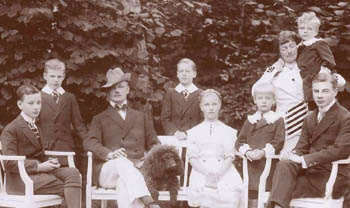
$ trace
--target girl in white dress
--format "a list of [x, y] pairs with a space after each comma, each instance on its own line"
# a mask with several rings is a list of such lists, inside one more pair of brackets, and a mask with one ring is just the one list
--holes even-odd
[[200, 98], [200, 107], [204, 115], [204, 121], [187, 132], [189, 145], [188, 150], [188, 155], [192, 170], [189, 182], [189, 195], [188, 204], [193, 207], [232, 208], [236, 208], [243, 207], [243, 182], [238, 172], [232, 163], [235, 156], [234, 143], [235, 145], [237, 131], [218, 120], [219, 112], [221, 108], [221, 97], [219, 93], [212, 89], [202, 91]]

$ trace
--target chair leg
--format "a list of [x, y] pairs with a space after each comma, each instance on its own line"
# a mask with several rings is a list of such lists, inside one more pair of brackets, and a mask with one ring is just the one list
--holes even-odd
[[108, 201], [106, 200], [101, 200], [101, 208], [107, 208], [107, 205]]
[[86, 201], [86, 206], [85, 204], [86, 208], [91, 208], [92, 206], [91, 192], [91, 188], [89, 187], [86, 188], [86, 193], [85, 197]]

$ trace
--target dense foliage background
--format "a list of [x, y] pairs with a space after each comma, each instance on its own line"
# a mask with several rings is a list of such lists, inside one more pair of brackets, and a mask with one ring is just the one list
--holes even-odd
[[[40, 88], [44, 85], [42, 76], [45, 59], [58, 58], [66, 63], [67, 70], [64, 88], [72, 92], [77, 96], [84, 119], [88, 124], [93, 115], [104, 109], [104, 93], [99, 88], [105, 81], [105, 74], [108, 68], [119, 66], [126, 71], [133, 72], [132, 92], [129, 97], [136, 107], [143, 109], [152, 114], [159, 134], [163, 133], [159, 125], [160, 105], [165, 88], [175, 85], [176, 78], [176, 62], [183, 57], [192, 58], [198, 65], [197, 84], [204, 88], [214, 87], [222, 93], [224, 98], [223, 119], [232, 126], [239, 128], [240, 122], [253, 106], [250, 94], [250, 86], [261, 74], [266, 66], [276, 60], [277, 54], [273, 42], [274, 36], [282, 29], [296, 30], [296, 17], [306, 10], [314, 10], [322, 21], [319, 36], [327, 39], [336, 58], [338, 71], [349, 80], [350, 56], [350, 2], [343, 0], [316, 1], [276, 0], [200, 0], [194, 1], [184, 0], [31, 0], [0, 0], [0, 129], [18, 114], [15, 93], [16, 88], [23, 83], [31, 83]], [[343, 94], [343, 101], [348, 102], [347, 93]]]

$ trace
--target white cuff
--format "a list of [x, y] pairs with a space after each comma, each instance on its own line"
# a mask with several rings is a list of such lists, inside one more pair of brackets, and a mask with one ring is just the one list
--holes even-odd
[[301, 156], [301, 160], [302, 168], [304, 169], [308, 168], [307, 167], [305, 160], [303, 156]]
[[248, 144], [242, 144], [244, 145], [240, 146], [239, 151], [240, 154], [244, 156], [247, 151], [252, 150]]
[[263, 149], [265, 151], [265, 155], [271, 155], [275, 154], [275, 150], [273, 146], [269, 143], [267, 143]]

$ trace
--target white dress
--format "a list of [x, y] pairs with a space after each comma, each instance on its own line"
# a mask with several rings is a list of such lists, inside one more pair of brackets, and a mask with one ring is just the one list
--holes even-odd
[[[209, 122], [205, 121], [187, 131], [189, 144], [188, 153], [188, 158], [197, 158], [204, 166], [213, 170], [218, 170], [225, 158], [230, 156], [234, 157], [235, 152], [234, 147], [237, 131], [221, 122], [222, 121]], [[243, 207], [243, 182], [238, 172], [233, 164], [227, 170], [223, 177], [220, 178], [219, 181], [214, 181], [209, 178], [207, 178], [193, 168], [189, 180], [189, 197], [188, 202], [190, 206], [213, 207], [217, 208], [226, 207], [224, 208]]]

